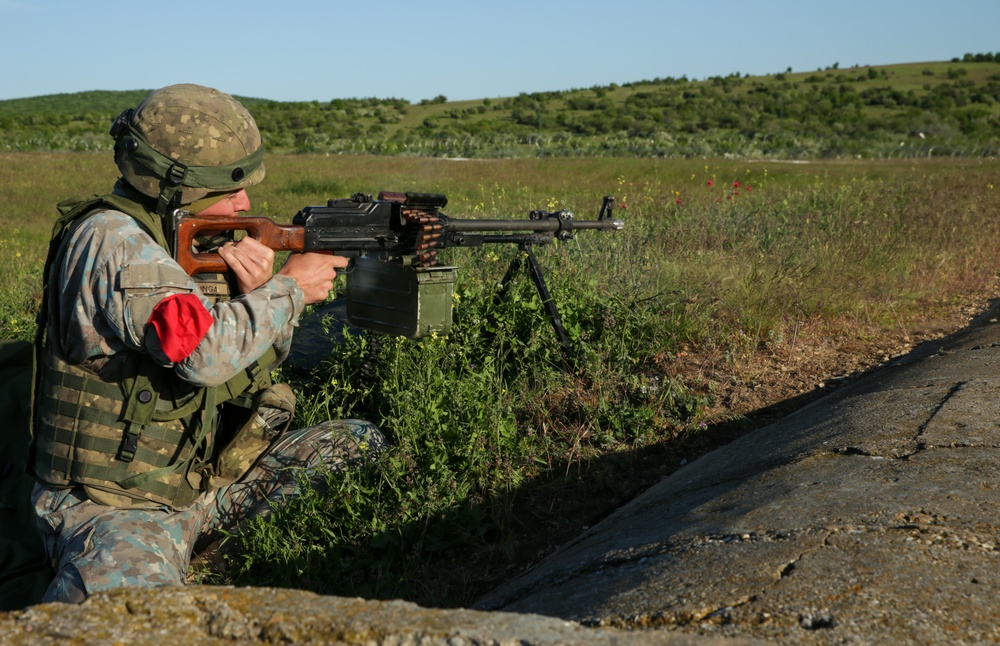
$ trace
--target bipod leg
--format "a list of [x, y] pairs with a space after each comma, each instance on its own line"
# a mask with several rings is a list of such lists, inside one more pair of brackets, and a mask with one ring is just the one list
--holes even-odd
[[[510, 289], [510, 284], [514, 276], [520, 271], [522, 264], [522, 255], [516, 254], [499, 285], [499, 289], [494, 298], [494, 305], [498, 305], [503, 302]], [[521, 250], [525, 249], [522, 245]]]
[[530, 246], [522, 247], [528, 257], [529, 265], [529, 272], [549, 316], [550, 320], [568, 361], [571, 356], [571, 348], [569, 340], [556, 307], [555, 302], [550, 293], [545, 282], [541, 267]]
[[[539, 264], [530, 244], [520, 244], [519, 247], [528, 260], [529, 273], [539, 296], [548, 314], [563, 351], [564, 361], [564, 367], [570, 370], [571, 346], [554, 301], [546, 285], [540, 264]], [[493, 304], [498, 305], [503, 302], [509, 292], [511, 281], [521, 269], [523, 264], [523, 256], [519, 253], [511, 262], [501, 282]]]

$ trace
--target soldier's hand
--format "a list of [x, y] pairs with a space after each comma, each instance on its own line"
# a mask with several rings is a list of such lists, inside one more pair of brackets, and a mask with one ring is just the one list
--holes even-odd
[[274, 260], [274, 251], [251, 237], [245, 237], [236, 242], [228, 242], [218, 249], [219, 254], [234, 273], [241, 293], [248, 293], [267, 282], [273, 274]]
[[345, 257], [326, 254], [305, 252], [307, 253], [291, 253], [285, 263], [277, 273], [294, 278], [305, 295], [305, 300], [307, 304], [317, 303], [325, 300], [333, 288], [333, 282], [337, 275], [337, 270], [348, 266], [349, 260]]

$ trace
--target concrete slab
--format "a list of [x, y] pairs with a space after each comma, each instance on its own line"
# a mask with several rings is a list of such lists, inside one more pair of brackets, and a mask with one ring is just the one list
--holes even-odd
[[480, 600], [476, 608], [552, 615], [596, 626], [663, 629], [691, 634], [813, 643], [902, 641], [924, 643], [995, 640], [1000, 638], [1000, 489], [996, 475], [1000, 467], [1000, 326], [987, 322], [917, 351], [890, 366], [686, 466], [567, 545], [532, 570]]

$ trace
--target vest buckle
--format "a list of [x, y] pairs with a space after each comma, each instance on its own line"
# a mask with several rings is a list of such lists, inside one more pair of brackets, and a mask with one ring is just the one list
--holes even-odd
[[135, 454], [137, 450], [140, 437], [140, 433], [135, 433], [130, 430], [124, 432], [122, 441], [117, 455], [117, 459], [122, 462], [130, 462], [135, 458]]

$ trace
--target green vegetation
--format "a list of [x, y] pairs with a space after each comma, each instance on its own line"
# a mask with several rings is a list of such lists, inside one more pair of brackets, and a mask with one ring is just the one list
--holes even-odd
[[[994, 54], [969, 54], [953, 61], [840, 69], [836, 64], [824, 70], [751, 77], [738, 74], [695, 81], [681, 77], [474, 101], [449, 102], [442, 95], [415, 105], [401, 99], [335, 99], [324, 102], [282, 102], [240, 97], [257, 118], [268, 147], [275, 152], [374, 154], [485, 158], [539, 156], [573, 156], [662, 157], [693, 156], [771, 158], [879, 158], [945, 156], [995, 156], [1000, 149], [1000, 62]], [[135, 105], [146, 92], [95, 92], [0, 101], [0, 151], [94, 151], [109, 149], [108, 124], [122, 108]]]
[[[521, 276], [510, 299], [496, 306], [491, 296], [515, 249], [448, 250], [445, 260], [460, 267], [453, 334], [421, 341], [353, 339], [337, 349], [319, 369], [306, 373], [288, 367], [279, 374], [300, 392], [297, 425], [332, 417], [361, 417], [380, 425], [393, 447], [367, 469], [328, 475], [329, 491], [293, 501], [234, 541], [228, 571], [209, 580], [303, 587], [326, 593], [406, 598], [430, 605], [466, 604], [504, 577], [510, 563], [536, 558], [539, 549], [565, 538], [746, 422], [741, 416], [764, 404], [748, 396], [778, 379], [803, 374], [785, 397], [815, 388], [819, 348], [832, 348], [843, 374], [878, 361], [895, 340], [925, 338], [921, 330], [944, 327], [957, 306], [995, 291], [1000, 198], [996, 160], [930, 160], [791, 163], [723, 160], [592, 159], [440, 160], [409, 157], [271, 155], [268, 178], [252, 195], [256, 212], [286, 221], [299, 207], [356, 191], [417, 190], [447, 193], [450, 215], [517, 218], [536, 208], [568, 208], [581, 217], [594, 217], [604, 194], [614, 194], [627, 227], [622, 232], [581, 234], [568, 244], [539, 249], [539, 257], [576, 349], [574, 369], [566, 371], [530, 281]], [[0, 155], [0, 190], [8, 202], [0, 221], [0, 269], [10, 278], [0, 299], [0, 335], [27, 338], [33, 329], [39, 270], [56, 199], [109, 186], [116, 174], [108, 154], [9, 153]]]

